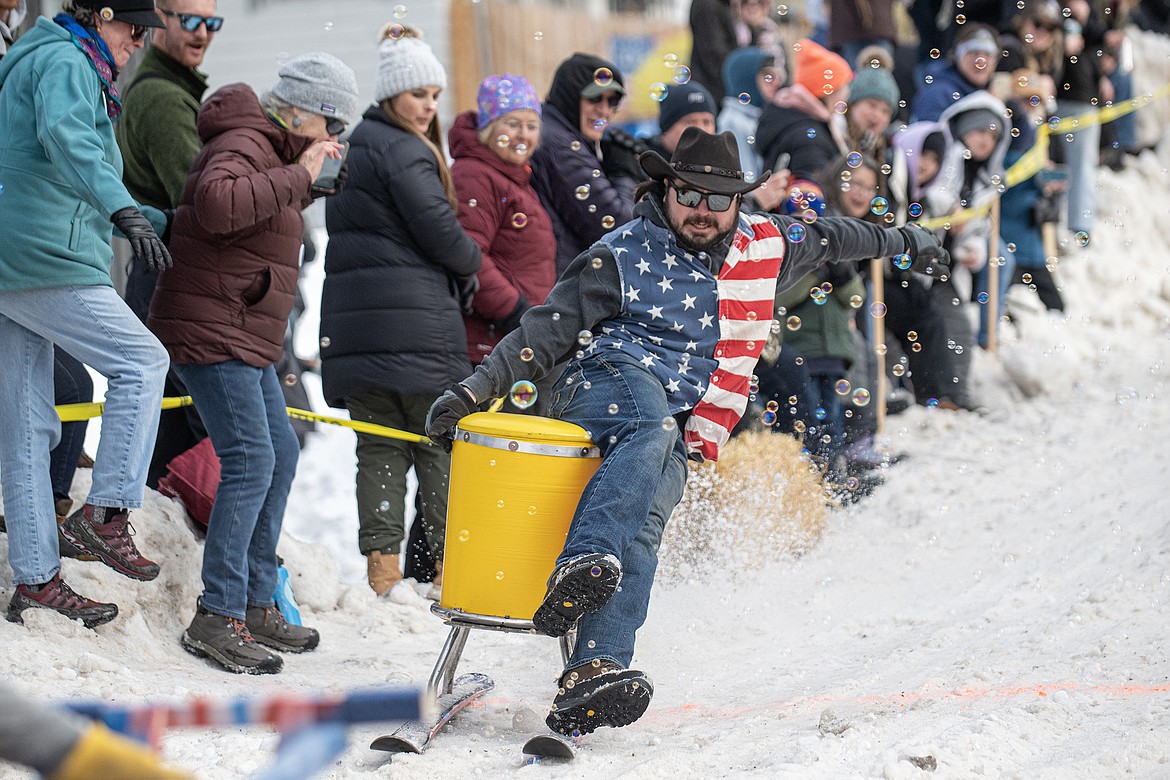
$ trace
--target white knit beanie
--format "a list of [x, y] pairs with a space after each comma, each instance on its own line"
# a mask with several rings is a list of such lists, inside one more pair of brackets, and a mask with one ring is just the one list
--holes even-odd
[[447, 85], [446, 72], [429, 45], [421, 40], [421, 34], [416, 29], [397, 24], [390, 24], [382, 31], [382, 39], [379, 45], [379, 66], [375, 89], [375, 100], [379, 102], [420, 87], [435, 86], [445, 89]]

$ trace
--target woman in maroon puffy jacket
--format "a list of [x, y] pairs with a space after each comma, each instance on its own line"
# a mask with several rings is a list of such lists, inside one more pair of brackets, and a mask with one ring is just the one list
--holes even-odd
[[325, 158], [339, 158], [338, 136], [358, 112], [358, 89], [352, 69], [330, 54], [314, 52], [294, 58], [281, 67], [277, 84], [260, 99], [246, 84], [230, 84], [216, 91], [201, 108], [197, 126], [204, 146], [193, 163], [172, 225], [170, 247], [179, 262], [160, 276], [147, 324], [167, 349], [174, 368], [191, 394], [221, 463], [221, 475], [207, 530], [202, 569], [203, 589], [193, 620], [182, 637], [183, 647], [236, 673], [277, 673], [283, 660], [258, 644], [293, 653], [314, 649], [320, 638], [315, 630], [288, 623], [274, 604], [278, 566], [276, 552], [285, 506], [296, 469], [299, 445], [288, 419], [280, 380], [273, 365], [283, 353], [283, 341], [296, 290], [304, 227], [301, 211], [311, 203]]
[[540, 140], [541, 104], [532, 85], [522, 76], [504, 74], [490, 76], [481, 83], [478, 93], [478, 110], [460, 113], [449, 133], [449, 147], [453, 158], [452, 177], [460, 203], [458, 219], [465, 231], [481, 248], [484, 263], [478, 274], [479, 290], [473, 300], [473, 312], [465, 316], [469, 359], [477, 366], [505, 334], [516, 328], [525, 309], [543, 303], [555, 280], [556, 241], [550, 219], [531, 184], [528, 161]]

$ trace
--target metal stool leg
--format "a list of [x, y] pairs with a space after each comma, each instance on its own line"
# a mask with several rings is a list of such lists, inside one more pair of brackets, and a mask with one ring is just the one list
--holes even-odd
[[558, 641], [564, 666], [567, 667], [570, 659], [575, 648], [576, 640], [576, 630], [572, 629], [564, 635], [559, 637]]
[[465, 626], [452, 626], [429, 679], [427, 689], [430, 696], [435, 699], [440, 695], [451, 692], [455, 672], [465, 645], [470, 628]]

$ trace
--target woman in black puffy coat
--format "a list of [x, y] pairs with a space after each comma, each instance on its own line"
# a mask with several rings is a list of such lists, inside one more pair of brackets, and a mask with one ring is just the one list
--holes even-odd
[[[469, 306], [481, 260], [480, 248], [464, 233], [456, 217], [456, 195], [442, 150], [436, 102], [446, 83], [446, 72], [416, 31], [393, 23], [383, 30], [375, 95], [379, 103], [370, 107], [351, 135], [345, 188], [326, 204], [326, 225], [329, 232], [320, 334], [324, 393], [329, 405], [348, 407], [351, 418], [423, 434], [425, 415], [436, 396], [471, 372], [462, 315]], [[442, 559], [450, 457], [432, 445], [358, 434], [357, 494], [360, 550], [367, 557], [369, 585], [380, 596], [401, 579], [399, 551], [404, 535], [406, 474], [413, 465], [418, 478], [423, 527], [434, 558]]]
[[576, 257], [613, 228], [630, 220], [633, 212], [632, 186], [629, 193], [616, 186], [603, 171], [601, 141], [625, 93], [621, 74], [613, 64], [593, 55], [577, 53], [562, 62], [555, 73], [542, 112], [543, 123], [540, 146], [531, 158], [532, 184], [551, 219], [557, 244], [556, 267], [558, 277]]

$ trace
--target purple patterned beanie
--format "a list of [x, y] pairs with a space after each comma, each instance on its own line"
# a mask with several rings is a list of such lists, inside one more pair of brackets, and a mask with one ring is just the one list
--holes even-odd
[[478, 116], [477, 129], [482, 129], [500, 117], [512, 111], [530, 110], [541, 116], [541, 103], [532, 84], [522, 76], [506, 73], [487, 77], [480, 83], [477, 96]]

